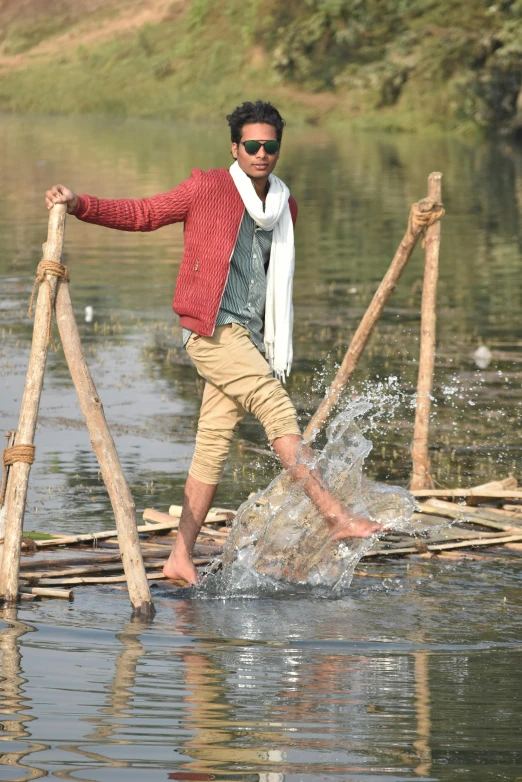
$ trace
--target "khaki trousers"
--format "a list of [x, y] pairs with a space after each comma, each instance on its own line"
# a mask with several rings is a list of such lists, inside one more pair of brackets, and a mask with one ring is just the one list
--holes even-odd
[[219, 482], [229, 450], [235, 427], [247, 412], [252, 412], [264, 427], [270, 444], [279, 437], [289, 434], [300, 435], [296, 411], [287, 393], [279, 381], [272, 376], [268, 363], [253, 343], [246, 328], [237, 324], [216, 327], [213, 337], [202, 337], [193, 333], [185, 346], [199, 374], [206, 380], [198, 425], [195, 450], [189, 474], [201, 482], [213, 485]]

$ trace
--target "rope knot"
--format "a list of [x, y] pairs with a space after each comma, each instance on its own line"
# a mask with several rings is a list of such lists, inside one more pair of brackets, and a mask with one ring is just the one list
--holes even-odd
[[4, 503], [7, 486], [8, 468], [17, 462], [22, 462], [30, 464], [34, 463], [35, 453], [35, 446], [22, 444], [8, 447], [3, 450], [2, 455], [2, 482], [0, 490], [0, 508]]
[[413, 225], [421, 226], [423, 235], [422, 246], [424, 249], [426, 240], [426, 229], [441, 219], [445, 214], [445, 210], [442, 203], [433, 201], [427, 197], [421, 201], [413, 204], [411, 208], [408, 226], [408, 232], [411, 236], [413, 232]]
[[39, 264], [37, 268], [37, 275], [33, 287], [30, 300], [28, 312], [28, 318], [32, 316], [34, 300], [37, 286], [46, 283], [49, 295], [49, 304], [47, 322], [47, 334], [46, 345], [51, 342], [52, 326], [53, 291], [50, 283], [46, 275], [56, 276], [60, 280], [68, 283], [70, 279], [68, 268], [60, 262], [48, 259], [43, 259]]

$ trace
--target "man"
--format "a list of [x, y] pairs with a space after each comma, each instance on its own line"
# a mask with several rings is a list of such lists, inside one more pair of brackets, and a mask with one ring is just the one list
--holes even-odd
[[57, 203], [67, 203], [67, 211], [81, 220], [120, 230], [150, 231], [175, 222], [185, 222], [184, 251], [176, 286], [173, 308], [180, 317], [185, 347], [201, 376], [206, 380], [197, 432], [195, 450], [186, 485], [178, 535], [164, 570], [165, 576], [197, 583], [197, 574], [191, 555], [201, 526], [211, 506], [228, 453], [235, 426], [248, 410], [262, 422], [270, 442], [285, 469], [289, 469], [324, 517], [333, 538], [367, 537], [380, 528], [378, 524], [349, 513], [329, 492], [313, 469], [313, 451], [302, 442], [295, 409], [282, 385], [292, 366], [292, 286], [294, 266], [294, 227], [298, 209], [285, 184], [272, 173], [279, 158], [284, 121], [272, 104], [245, 102], [227, 117], [231, 132], [233, 164], [230, 169], [194, 170], [190, 178], [168, 193], [139, 200], [102, 200], [89, 196], [78, 196], [63, 185], [55, 185], [45, 194], [48, 209]]

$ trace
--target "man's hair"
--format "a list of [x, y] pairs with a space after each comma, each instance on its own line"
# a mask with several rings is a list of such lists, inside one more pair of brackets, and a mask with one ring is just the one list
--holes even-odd
[[269, 103], [258, 100], [254, 103], [250, 102], [245, 102], [226, 117], [231, 131], [231, 141], [235, 143], [239, 143], [241, 139], [244, 124], [262, 123], [271, 125], [276, 128], [277, 136], [277, 140], [281, 141], [285, 122], [276, 108]]

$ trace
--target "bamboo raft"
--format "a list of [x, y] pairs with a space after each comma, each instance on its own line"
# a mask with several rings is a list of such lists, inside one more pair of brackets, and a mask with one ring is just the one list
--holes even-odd
[[[446, 552], [476, 549], [504, 547], [517, 552], [522, 551], [522, 493], [514, 477], [466, 489], [413, 490], [419, 501], [409, 531], [389, 532], [383, 535], [362, 558], [367, 561], [379, 562], [389, 558], [412, 556], [426, 559], [436, 556], [445, 556]], [[46, 597], [73, 599], [73, 588], [86, 585], [114, 585], [127, 582], [117, 540], [117, 529], [107, 531], [71, 536], [54, 536], [44, 540], [23, 540], [19, 575], [20, 599], [30, 600]], [[181, 505], [172, 505], [167, 513], [147, 508], [143, 514], [145, 524], [138, 526], [142, 554], [148, 582], [163, 581], [162, 567], [169, 554], [179, 523]], [[222, 553], [236, 511], [214, 508], [209, 512], [196, 546], [194, 562], [201, 572]], [[390, 577], [378, 571], [372, 574], [358, 568], [354, 576]], [[187, 587], [186, 582], [167, 581], [174, 587]], [[467, 504], [459, 504], [464, 498]], [[52, 549], [52, 557], [46, 552]]]

